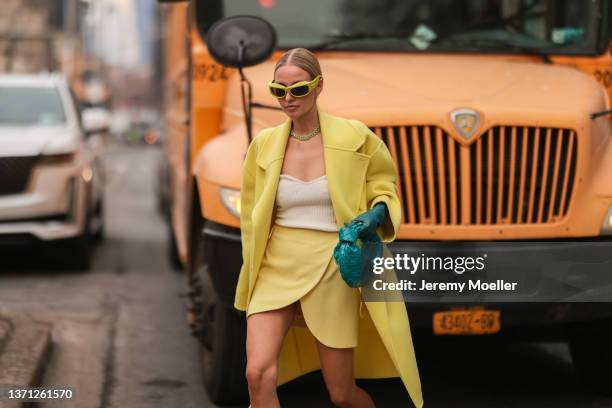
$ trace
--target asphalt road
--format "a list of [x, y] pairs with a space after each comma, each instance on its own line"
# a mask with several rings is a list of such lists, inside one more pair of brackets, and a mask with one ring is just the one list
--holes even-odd
[[[155, 186], [156, 164], [162, 154], [157, 148], [113, 148], [106, 157], [108, 176], [106, 199], [107, 240], [96, 249], [92, 270], [85, 272], [63, 271], [61, 264], [33, 248], [0, 252], [0, 312], [20, 312], [53, 323], [53, 355], [44, 379], [45, 385], [61, 388], [70, 387], [75, 391], [74, 400], [48, 404], [49, 407], [108, 408], [162, 407], [167, 408], [215, 407], [207, 398], [202, 386], [197, 342], [189, 334], [185, 321], [186, 290], [183, 275], [172, 271], [166, 256], [166, 227], [156, 208]], [[566, 344], [493, 344], [477, 345], [469, 342], [437, 341], [427, 334], [418, 336], [415, 341], [426, 407], [612, 407], [612, 399], [599, 396], [581, 387], [576, 380]], [[280, 387], [279, 393], [283, 407], [330, 407], [321, 374], [314, 373]], [[411, 406], [398, 379], [359, 381], [371, 394], [379, 407], [407, 407]]]

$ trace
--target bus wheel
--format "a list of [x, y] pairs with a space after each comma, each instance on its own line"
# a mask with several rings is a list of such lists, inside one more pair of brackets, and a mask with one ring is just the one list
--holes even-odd
[[246, 352], [245, 348], [246, 332], [246, 320], [244, 316], [234, 309], [223, 305], [219, 300], [212, 285], [206, 266], [201, 266], [198, 271], [199, 279], [201, 286], [201, 308], [199, 312], [199, 327], [201, 359], [204, 383], [209, 396], [214, 403], [222, 405], [231, 404], [248, 404], [248, 390], [245, 376], [246, 364]]
[[600, 321], [598, 325], [592, 324], [579, 330], [575, 330], [572, 334], [570, 340], [570, 351], [576, 372], [579, 377], [586, 386], [604, 395], [612, 395], [612, 389], [610, 386], [610, 368], [612, 365], [612, 329], [610, 321]]

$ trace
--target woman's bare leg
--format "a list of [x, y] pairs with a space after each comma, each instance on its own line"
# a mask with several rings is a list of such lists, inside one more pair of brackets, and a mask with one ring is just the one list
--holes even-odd
[[276, 389], [277, 385], [277, 372], [280, 350], [285, 336], [294, 317], [295, 303], [284, 308], [250, 315], [247, 319], [247, 332], [246, 345], [247, 361], [246, 376], [248, 383], [248, 389], [252, 408], [276, 408], [280, 407]]
[[321, 366], [324, 380], [332, 402], [337, 406], [343, 408], [371, 408], [375, 407], [374, 402], [366, 391], [356, 385], [354, 378], [353, 367], [353, 348], [331, 348], [317, 341], [318, 350], [321, 362]]

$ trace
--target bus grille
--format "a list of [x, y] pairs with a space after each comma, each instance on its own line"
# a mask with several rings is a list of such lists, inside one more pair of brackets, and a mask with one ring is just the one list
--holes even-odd
[[26, 157], [0, 157], [0, 195], [5, 195], [21, 193], [26, 189], [32, 168], [38, 158], [35, 156], [28, 156]]
[[577, 154], [577, 138], [574, 130], [557, 128], [498, 126], [488, 130], [469, 146], [463, 146], [438, 126], [394, 126], [371, 128], [385, 142], [396, 164], [399, 175], [397, 187], [403, 206], [404, 223], [414, 225], [493, 225], [516, 224], [545, 224], [559, 221], [567, 215], [575, 183]]

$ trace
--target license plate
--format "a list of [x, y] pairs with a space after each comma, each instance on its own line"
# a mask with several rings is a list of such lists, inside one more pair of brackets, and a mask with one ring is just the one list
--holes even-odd
[[492, 310], [480, 310], [458, 310], [435, 312], [433, 316], [433, 330], [435, 335], [473, 335], [490, 334], [499, 332], [501, 327], [500, 320], [500, 311]]

